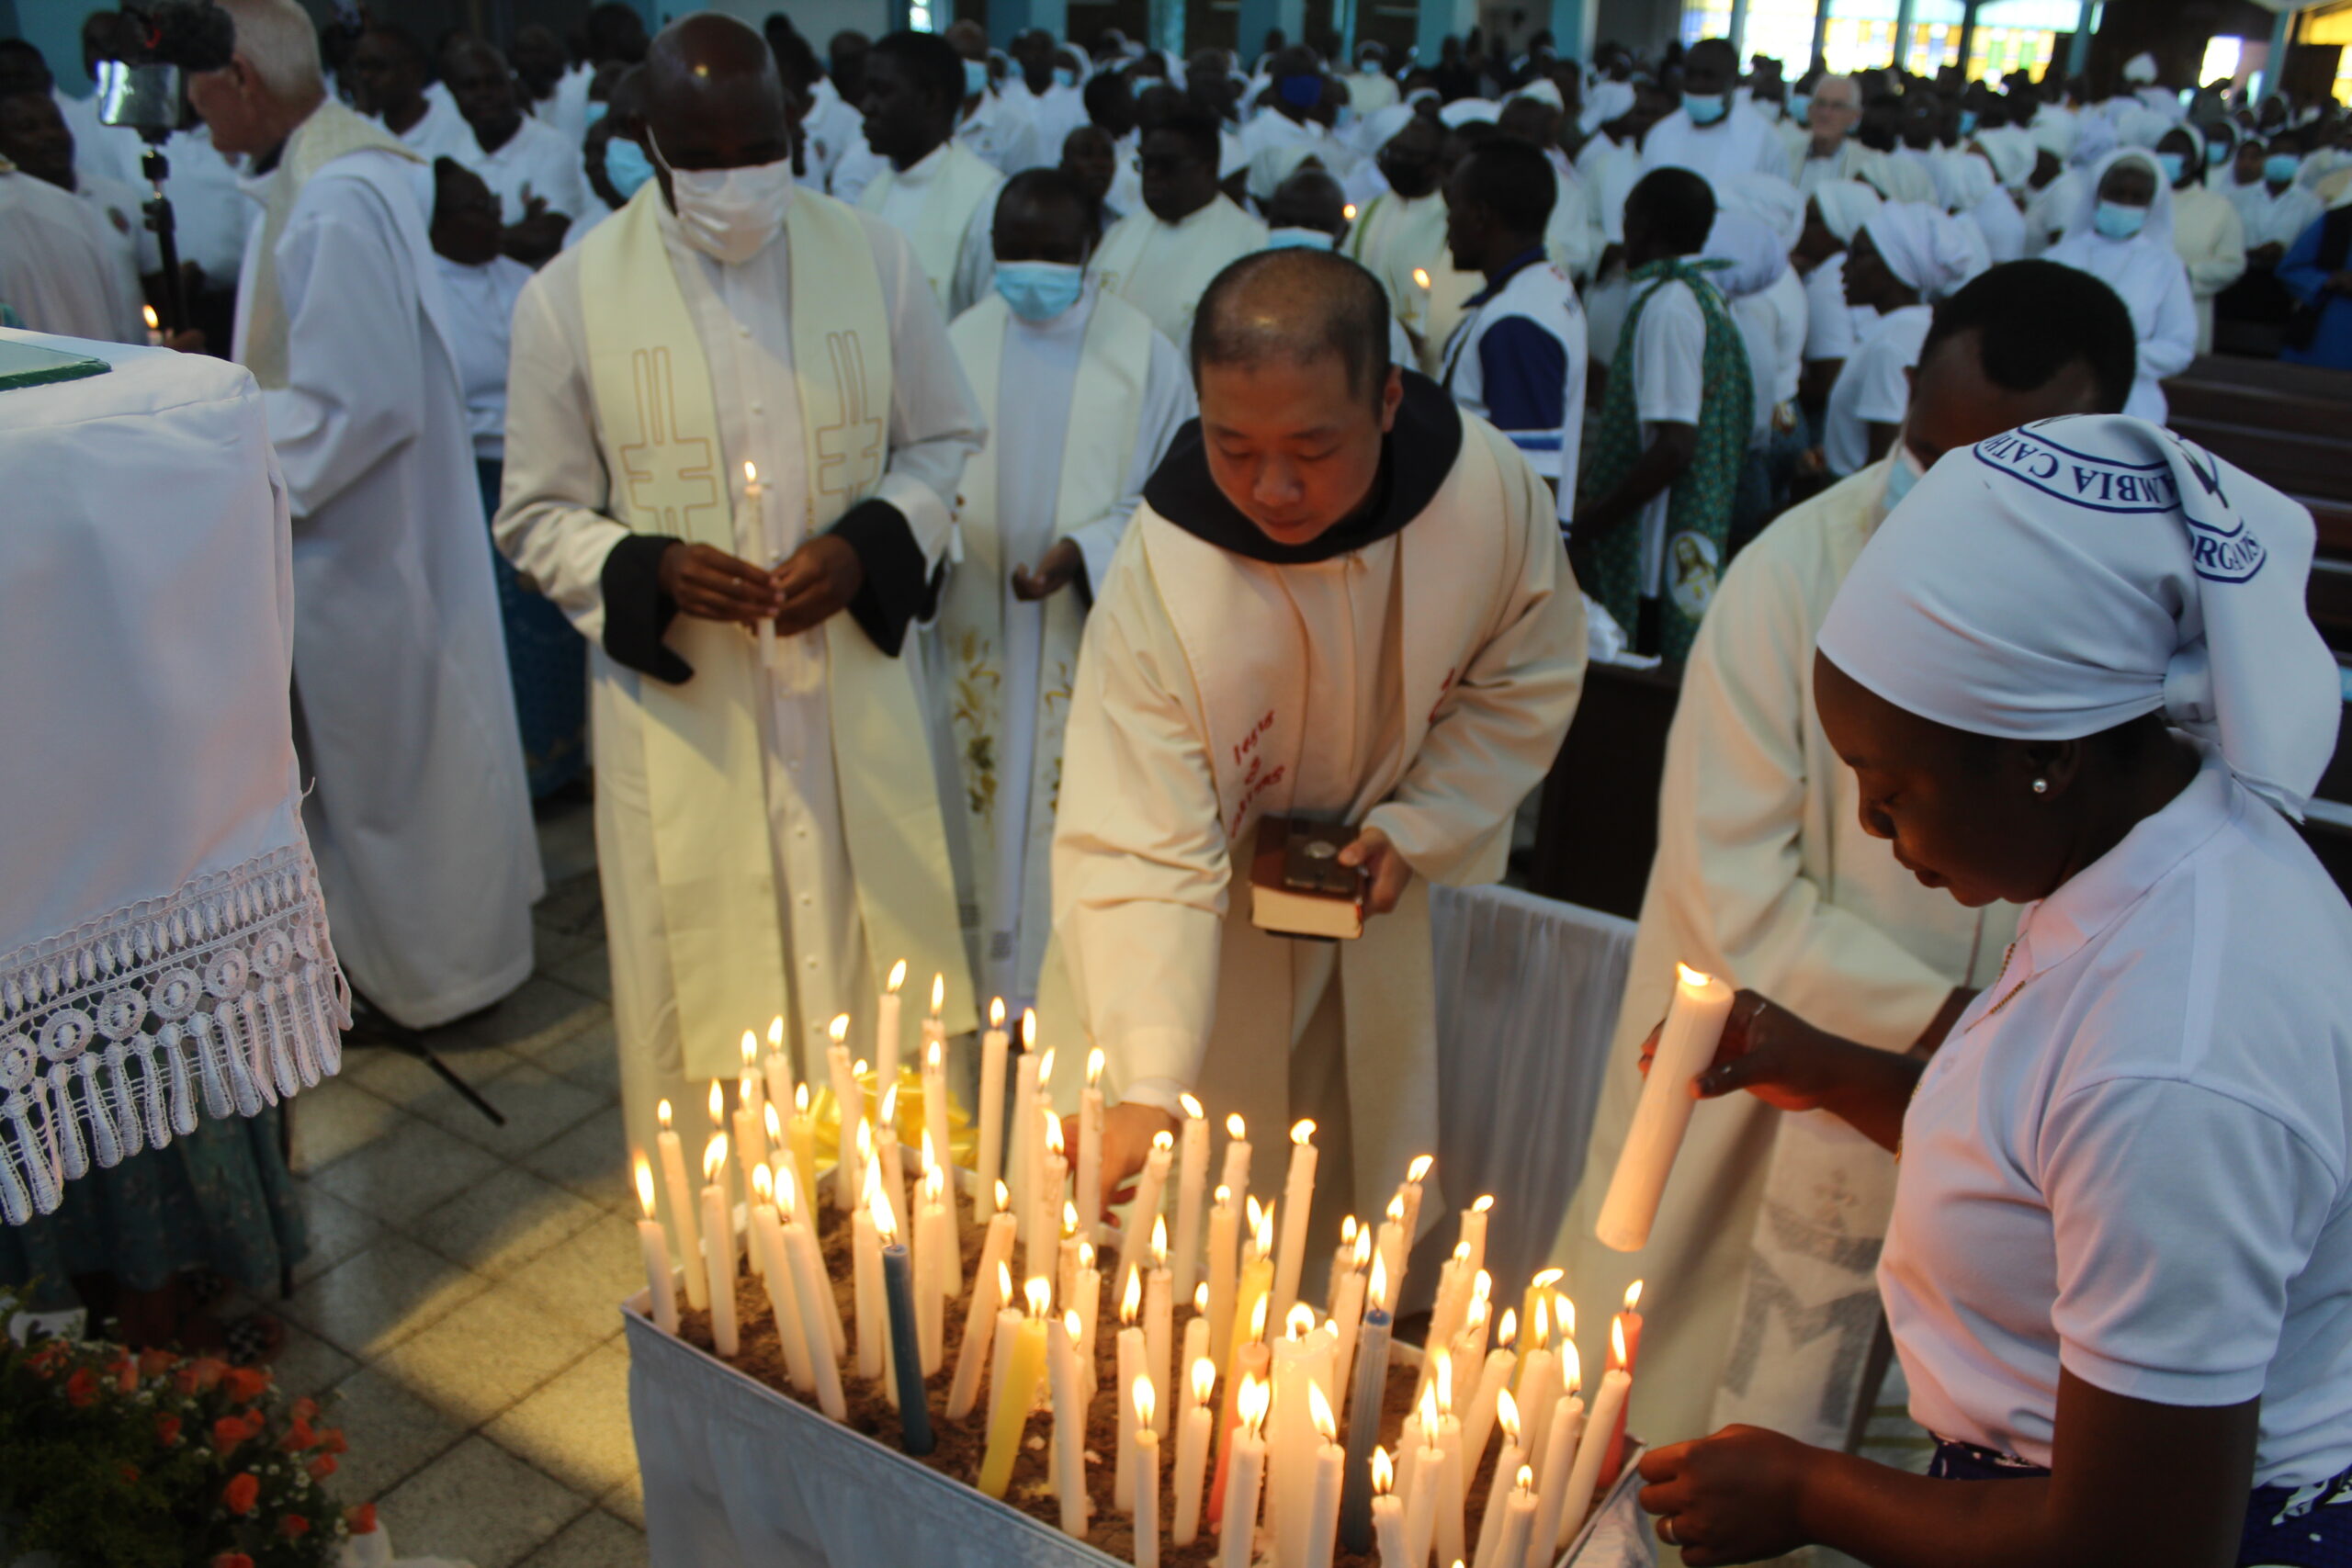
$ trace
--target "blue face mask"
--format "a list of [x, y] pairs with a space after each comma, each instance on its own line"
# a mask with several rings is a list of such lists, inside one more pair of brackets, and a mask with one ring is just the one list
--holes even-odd
[[2227, 142], [2212, 141], [2207, 143], [2205, 150], [2205, 161], [2208, 166], [2219, 165], [2233, 155], [2233, 149]]
[[2100, 201], [2095, 210], [2093, 227], [2098, 235], [2113, 240], [2128, 240], [2141, 233], [2148, 218], [2149, 208], [2124, 205], [2110, 201]]
[[1898, 439], [1887, 474], [1884, 495], [1884, 510], [1891, 513], [1924, 475], [1925, 470], [1905, 441]]
[[989, 74], [987, 63], [983, 61], [964, 60], [963, 64], [965, 82], [965, 96], [968, 98], [983, 93], [989, 85]]
[[2274, 154], [2266, 158], [2263, 167], [2265, 180], [2271, 184], [2283, 186], [2292, 182], [2300, 166], [2300, 162], [2293, 154]]
[[584, 124], [591, 127], [602, 120], [609, 111], [609, 103], [592, 101], [585, 106]]
[[1962, 109], [1958, 116], [1958, 127], [1959, 134], [1964, 137], [1973, 134], [1979, 122], [1979, 116], [1976, 110]]
[[1013, 312], [1026, 322], [1040, 323], [1058, 318], [1077, 302], [1082, 292], [1085, 274], [1083, 266], [1039, 262], [1000, 262], [994, 271], [994, 287]]
[[605, 155], [606, 177], [625, 201], [653, 177], [653, 166], [645, 152], [635, 141], [616, 135], [607, 141]]
[[1318, 230], [1298, 227], [1277, 227], [1270, 230], [1265, 249], [1301, 248], [1327, 251], [1334, 250], [1334, 241], [1331, 235]]
[[2168, 184], [2177, 186], [2187, 172], [2186, 155], [2176, 152], [2161, 152], [2156, 154], [2158, 162], [2163, 168]]
[[1810, 96], [1804, 94], [1792, 94], [1788, 99], [1789, 113], [1792, 119], [1802, 126], [1807, 122], [1809, 114]]
[[1077, 73], [1073, 68], [1063, 66], [1056, 66], [1053, 70], [1053, 80], [1057, 85], [1066, 88], [1075, 87], [1078, 84]]
[[1686, 93], [1683, 96], [1682, 106], [1693, 124], [1702, 127], [1713, 125], [1724, 119], [1728, 113], [1729, 100], [1725, 95], [1701, 95]]
[[1279, 95], [1285, 103], [1302, 111], [1314, 108], [1320, 101], [1322, 87], [1321, 77], [1309, 73], [1298, 73], [1283, 77], [1275, 84]]

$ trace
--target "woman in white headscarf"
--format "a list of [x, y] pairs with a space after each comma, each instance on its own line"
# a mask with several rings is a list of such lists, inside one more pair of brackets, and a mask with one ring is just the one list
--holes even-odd
[[1946, 455], [1866, 544], [1819, 632], [1813, 684], [1826, 739], [1855, 773], [1861, 820], [1921, 882], [1973, 907], [2005, 899], [2026, 907], [1998, 978], [1972, 1002], [1929, 1061], [1839, 1041], [1750, 992], [1736, 1000], [1702, 1097], [1746, 1088], [1784, 1109], [1826, 1109], [1900, 1156], [1893, 1217], [1877, 1273], [1917, 1419], [1939, 1439], [1926, 1477], [1741, 1426], [1645, 1456], [1641, 1501], [1692, 1568], [1777, 1556], [1809, 1543], [1902, 1568], [2128, 1564], [2137, 1568], [2321, 1568], [2351, 1559], [2352, 1370], [2344, 1325], [2352, 1292], [2352, 910], [2293, 827], [2334, 749], [2341, 705], [2335, 663], [2303, 606], [2315, 529], [2301, 505], [2152, 424], [2119, 415], [2047, 420]]
[[1848, 249], [1844, 281], [1849, 304], [1876, 308], [1880, 318], [1844, 365], [1829, 394], [1823, 425], [1823, 458], [1829, 473], [1841, 479], [1874, 462], [1891, 449], [1909, 400], [1909, 376], [1931, 324], [1933, 302], [1954, 291], [1984, 268], [1981, 243], [1963, 221], [1922, 204], [1885, 204], [1871, 214]]
[[1753, 418], [1748, 450], [1734, 503], [1726, 553], [1736, 554], [1775, 511], [1780, 489], [1770, 454], [1776, 433], [1794, 434], [1794, 409], [1806, 331], [1806, 303], [1803, 283], [1794, 276], [1781, 235], [1745, 208], [1726, 204], [1720, 208], [1702, 254], [1703, 263], [1721, 264], [1710, 276], [1724, 294], [1745, 344], [1751, 379]]
[[2064, 237], [2045, 254], [2049, 259], [2094, 274], [2113, 288], [2130, 310], [2141, 341], [2138, 377], [2126, 413], [2162, 423], [2168, 406], [2159, 381], [2187, 367], [2197, 353], [2197, 318], [2187, 270], [2175, 248], [2172, 192], [2154, 152], [2131, 147], [2110, 154], [2097, 166]]
[[1842, 367], [1877, 321], [1875, 309], [1849, 305], [1844, 282], [1845, 253], [1865, 219], [1882, 204], [1876, 191], [1860, 180], [1837, 180], [1820, 184], [1807, 199], [1805, 222], [1798, 243], [1792, 247], [1792, 260], [1803, 274], [1807, 307], [1807, 338], [1804, 348], [1801, 400], [1817, 424]]
[[2029, 254], [2040, 254], [2064, 234], [2093, 178], [2086, 171], [2114, 153], [2118, 144], [2113, 124], [2102, 115], [2087, 114], [2079, 117], [2073, 134], [2065, 139], [2064, 169], [2033, 197], [2025, 209]]
[[1965, 150], [1943, 161], [1950, 212], [1973, 226], [1985, 250], [1987, 265], [2019, 259], [2024, 255], [2025, 231], [2022, 212], [1999, 186], [1994, 164], [1980, 152]]

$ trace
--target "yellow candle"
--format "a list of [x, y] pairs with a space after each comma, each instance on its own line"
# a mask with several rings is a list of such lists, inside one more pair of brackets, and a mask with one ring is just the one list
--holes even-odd
[[1043, 1279], [1031, 1279], [1023, 1288], [1029, 1309], [1017, 1329], [1004, 1380], [995, 1393], [995, 1404], [978, 1486], [986, 1495], [1001, 1500], [1005, 1494], [1040, 1378], [1046, 1370], [1046, 1313], [1050, 1299], [1050, 1284]]

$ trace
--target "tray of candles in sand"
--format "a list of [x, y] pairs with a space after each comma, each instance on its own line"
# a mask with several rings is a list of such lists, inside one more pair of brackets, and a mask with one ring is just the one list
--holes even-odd
[[[697, 1409], [735, 1400], [813, 1512], [865, 1508], [857, 1555], [886, 1550], [894, 1561], [1309, 1567], [1364, 1564], [1543, 1568], [1575, 1558], [1591, 1521], [1636, 1485], [1623, 1418], [1636, 1314], [1614, 1322], [1615, 1350], [1588, 1408], [1557, 1269], [1501, 1302], [1482, 1262], [1491, 1199], [1464, 1210], [1421, 1348], [1393, 1338], [1393, 1314], [1430, 1160], [1413, 1162], [1377, 1226], [1346, 1222], [1335, 1254], [1306, 1256], [1317, 1158], [1311, 1122], [1292, 1129], [1279, 1198], [1252, 1195], [1248, 1131], [1234, 1118], [1213, 1187], [1207, 1121], [1197, 1103], [1154, 1147], [1120, 1225], [1083, 1229], [1073, 1195], [1096, 1190], [1100, 1144], [1099, 1052], [1080, 1097], [1074, 1161], [1051, 1097], [1051, 1053], [1008, 1052], [1003, 1030], [984, 1036], [978, 1140], [957, 1137], [936, 1040], [904, 1075], [848, 1061], [838, 1030], [825, 1091], [816, 1096], [747, 1056], [732, 1127], [705, 1146], [700, 1192], [685, 1191], [683, 1144], [665, 1131], [660, 1151], [673, 1213], [695, 1216], [677, 1270], [653, 1206], [654, 1169], [638, 1165], [649, 1286], [625, 1305], [650, 1529], [662, 1504], [641, 1396], [648, 1378], [691, 1382]], [[712, 1120], [726, 1120], [723, 1088], [713, 1084]], [[821, 1541], [821, 1519], [786, 1532]], [[972, 1164], [938, 1157], [969, 1142]]]

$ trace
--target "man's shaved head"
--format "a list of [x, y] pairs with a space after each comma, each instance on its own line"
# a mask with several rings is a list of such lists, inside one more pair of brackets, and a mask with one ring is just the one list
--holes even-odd
[[1196, 381], [1205, 367], [1228, 365], [1250, 367], [1274, 359], [1303, 367], [1334, 358], [1343, 369], [1351, 393], [1375, 400], [1388, 367], [1387, 298], [1377, 280], [1359, 264], [1329, 253], [1295, 248], [1255, 253], [1230, 265], [1209, 285], [1197, 308], [1190, 349]]
[[673, 168], [707, 170], [776, 163], [790, 156], [790, 122], [786, 96], [773, 55], [763, 36], [742, 22], [715, 12], [699, 12], [670, 24], [653, 39], [637, 76], [645, 121], [662, 162]]

